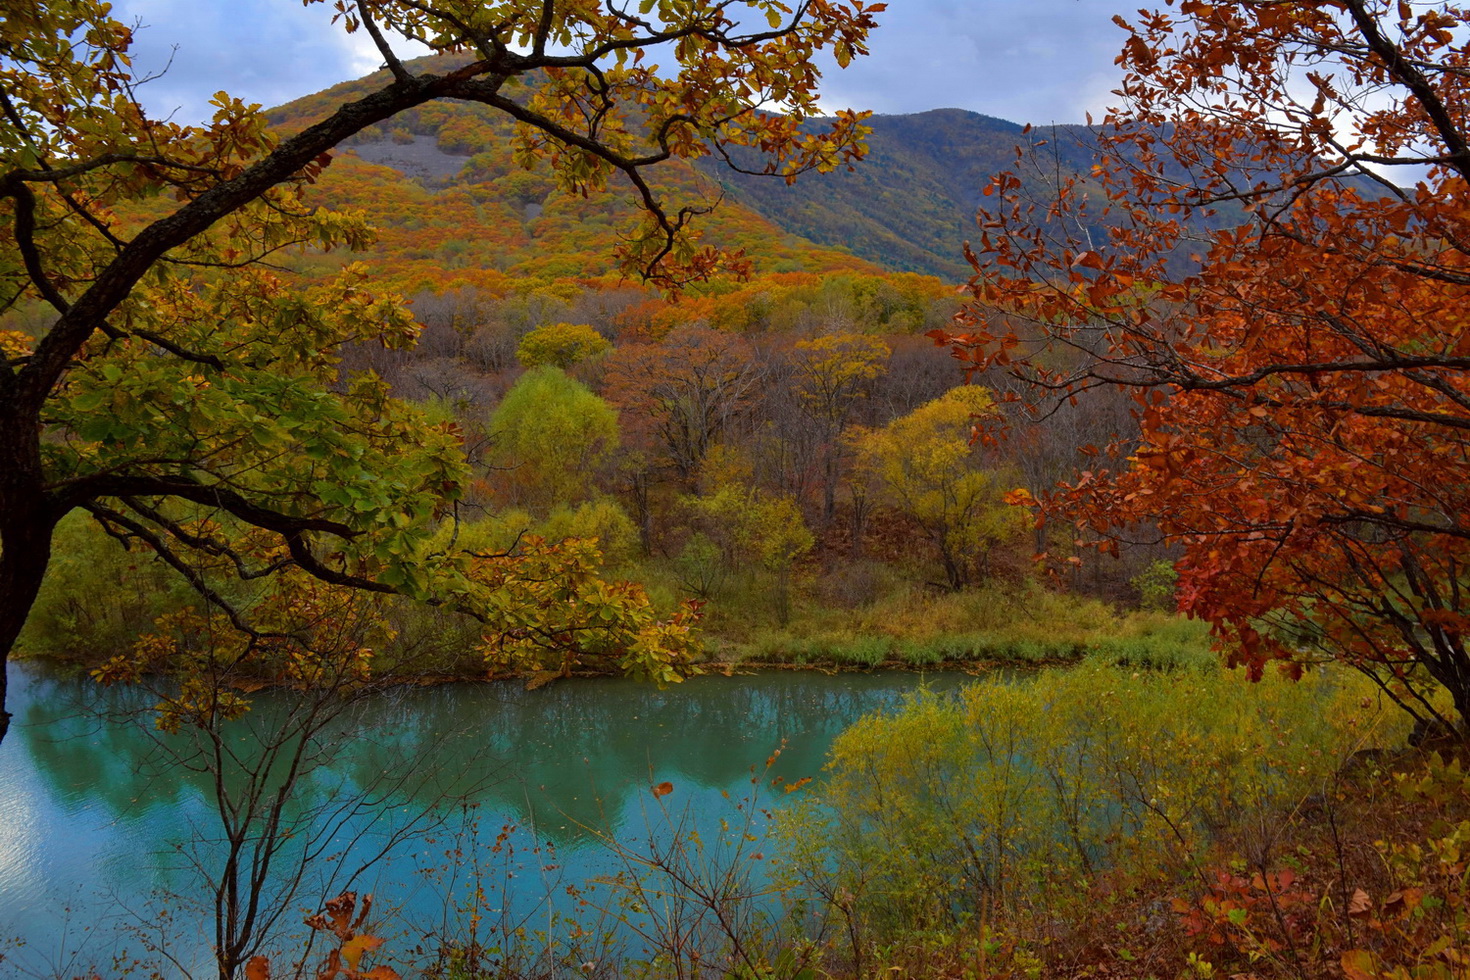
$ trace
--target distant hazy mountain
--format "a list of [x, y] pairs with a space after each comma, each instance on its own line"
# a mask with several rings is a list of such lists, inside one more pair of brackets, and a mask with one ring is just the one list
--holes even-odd
[[872, 117], [868, 157], [852, 171], [805, 175], [789, 187], [780, 178], [748, 176], [711, 162], [703, 169], [724, 186], [731, 200], [748, 206], [783, 229], [821, 244], [843, 247], [886, 268], [927, 273], [949, 279], [967, 279], [971, 271], [963, 257], [962, 242], [975, 237], [974, 216], [985, 186], [994, 173], [1017, 169], [1017, 146], [1026, 149], [1021, 170], [1033, 183], [1088, 172], [1094, 159], [1084, 127], [1067, 126], [1024, 132], [1021, 125], [959, 109], [938, 109], [916, 114]]

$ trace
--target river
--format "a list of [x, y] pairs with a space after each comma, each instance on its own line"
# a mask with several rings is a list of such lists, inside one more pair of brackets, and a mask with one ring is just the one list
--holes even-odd
[[[282, 920], [282, 935], [300, 934], [302, 916], [347, 885], [374, 894], [390, 942], [417, 943], [431, 929], [460, 926], [467, 894], [478, 884], [501, 926], [550, 927], [574, 905], [566, 888], [628, 869], [628, 862], [669, 840], [671, 828], [695, 829], [710, 841], [763, 830], [763, 809], [783, 805], [785, 785], [819, 775], [826, 751], [839, 732], [863, 714], [893, 705], [921, 684], [945, 691], [966, 680], [952, 674], [778, 672], [742, 677], [703, 676], [664, 690], [617, 679], [563, 680], [531, 693], [510, 682], [398, 689], [369, 703], [340, 736], [324, 738], [318, 767], [300, 781], [292, 803], [317, 821], [313, 856]], [[0, 949], [11, 963], [37, 973], [74, 975], [119, 958], [170, 963], [164, 971], [207, 975], [212, 930], [207, 879], [219, 871], [218, 821], [209, 777], [177, 765], [178, 744], [153, 732], [146, 700], [138, 691], [100, 690], [85, 680], [61, 680], [31, 665], [13, 666], [10, 694], [15, 723], [0, 750]], [[290, 693], [258, 694], [256, 709], [235, 725], [234, 743], [244, 756]]]

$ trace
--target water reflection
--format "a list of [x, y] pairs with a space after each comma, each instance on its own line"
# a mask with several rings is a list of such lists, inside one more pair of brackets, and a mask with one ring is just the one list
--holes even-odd
[[[332, 806], [389, 775], [409, 774], [400, 797], [375, 801], [405, 815], [459, 797], [474, 797], [484, 826], [516, 825], [523, 854], [538, 845], [553, 844], [565, 880], [575, 881], [604, 870], [595, 832], [646, 834], [651, 785], [667, 780], [676, 787], [672, 800], [717, 823], [724, 793], [743, 796], [753, 776], [791, 780], [817, 774], [834, 735], [866, 712], [890, 705], [922, 682], [944, 690], [963, 682], [952, 675], [874, 674], [828, 675], [788, 673], [739, 678], [705, 677], [665, 690], [618, 680], [564, 681], [531, 693], [513, 684], [454, 685], [396, 690], [344, 718], [328, 764], [301, 783], [293, 802], [303, 811]], [[147, 718], [148, 696], [135, 690], [100, 690], [84, 680], [63, 680], [21, 668], [11, 682], [16, 721], [0, 752], [0, 935], [22, 935], [36, 950], [56, 949], [78, 938], [59, 932], [71, 920], [103, 923], [109, 910], [144, 908], [152, 895], [196, 888], [185, 860], [211, 832], [209, 776], [179, 769]], [[415, 885], [444, 853], [419, 844], [398, 848], [366, 886], [404, 892], [400, 900], [442, 910], [443, 896]], [[286, 706], [289, 691], [259, 694], [255, 709], [229, 733], [244, 746]], [[352, 839], [358, 849], [379, 847], [387, 831], [361, 813], [343, 826], [340, 861], [354, 860]], [[764, 761], [784, 741], [785, 749], [767, 774]]]

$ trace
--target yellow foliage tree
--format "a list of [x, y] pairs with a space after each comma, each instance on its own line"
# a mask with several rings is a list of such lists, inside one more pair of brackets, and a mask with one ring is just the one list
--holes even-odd
[[977, 573], [984, 574], [999, 549], [1018, 546], [1025, 527], [1025, 513], [1004, 503], [1005, 488], [998, 473], [983, 468], [973, 434], [997, 417], [997, 410], [989, 391], [976, 386], [960, 386], [878, 429], [859, 431], [854, 439], [861, 479], [877, 482], [895, 503], [920, 524], [938, 550], [949, 588], [957, 590], [970, 583]]
[[822, 428], [823, 476], [823, 520], [830, 522], [834, 514], [836, 489], [848, 444], [843, 438], [857, 405], [867, 397], [870, 384], [885, 371], [892, 348], [877, 338], [851, 333], [829, 335], [797, 342], [796, 346], [794, 389], [804, 409]]
[[564, 371], [575, 364], [605, 356], [614, 346], [591, 325], [560, 322], [541, 326], [527, 333], [518, 345], [516, 353], [517, 360], [527, 369], [549, 364]]

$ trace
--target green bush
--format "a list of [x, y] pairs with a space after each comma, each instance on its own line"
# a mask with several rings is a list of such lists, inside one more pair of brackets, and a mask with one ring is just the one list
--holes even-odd
[[47, 577], [18, 642], [21, 655], [46, 657], [92, 664], [131, 650], [139, 634], [150, 629], [160, 614], [203, 602], [181, 578], [151, 552], [138, 547], [128, 551], [81, 511], [66, 516], [58, 527]]
[[1173, 612], [1177, 609], [1176, 587], [1178, 576], [1173, 561], [1159, 560], [1152, 563], [1142, 572], [1130, 579], [1130, 583], [1139, 594], [1140, 609], [1162, 612]]
[[617, 567], [631, 560], [638, 547], [638, 534], [633, 522], [616, 502], [605, 498], [583, 503], [574, 509], [559, 505], [535, 531], [551, 543], [568, 538], [596, 538], [603, 557], [603, 567]]
[[[1359, 675], [1313, 675], [1298, 684], [1273, 676], [1254, 686], [1224, 670], [1157, 673], [1088, 664], [1019, 679], [987, 679], [950, 698], [921, 692], [895, 713], [867, 716], [838, 737], [819, 790], [786, 814], [781, 827], [792, 881], [832, 898], [834, 909], [874, 942], [922, 929], [961, 927], [983, 909], [1065, 906], [1114, 867], [1175, 878], [1186, 876], [1219, 829], [1269, 817], [1306, 793], [1364, 742], [1363, 700], [1372, 689]], [[1400, 724], [1396, 713], [1383, 715], [1385, 729]], [[1393, 743], [1404, 733], [1384, 730], [1380, 736]]]

